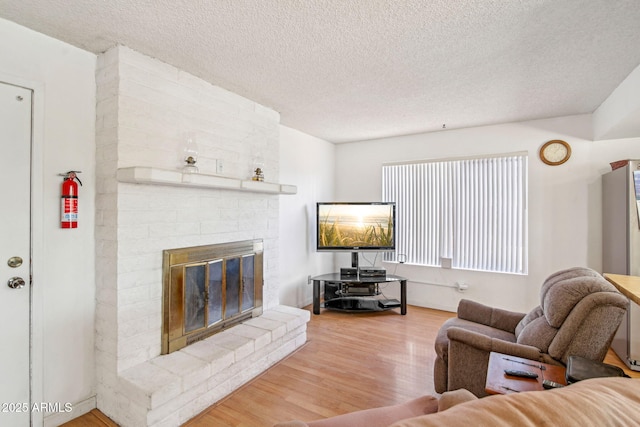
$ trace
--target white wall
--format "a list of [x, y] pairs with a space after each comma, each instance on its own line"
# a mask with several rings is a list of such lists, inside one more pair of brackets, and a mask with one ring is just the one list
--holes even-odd
[[628, 138], [637, 136], [640, 132], [640, 65], [629, 74], [596, 110], [593, 114], [593, 132], [595, 140]]
[[280, 196], [280, 275], [279, 299], [281, 304], [302, 307], [312, 302], [312, 285], [308, 284], [308, 277], [328, 273], [334, 271], [333, 256], [329, 253], [317, 253], [315, 249], [315, 216], [316, 202], [334, 200], [335, 166], [335, 145], [326, 141], [281, 125], [280, 132], [280, 181], [297, 185], [297, 194], [293, 196]]
[[[443, 158], [527, 150], [529, 154], [529, 274], [525, 276], [390, 264], [386, 265], [387, 270], [408, 278], [408, 303], [416, 305], [454, 311], [461, 297], [473, 299], [484, 303], [517, 311], [528, 311], [539, 303], [538, 295], [541, 283], [548, 275], [560, 269], [575, 266], [587, 266], [601, 271], [601, 197], [600, 176], [610, 169], [608, 162], [630, 158], [640, 158], [640, 139], [611, 140], [595, 142], [591, 140], [591, 114], [543, 120], [429, 133], [338, 145], [336, 151], [336, 179], [338, 183], [336, 197], [340, 200], [381, 200], [381, 165], [385, 162]], [[563, 139], [572, 145], [572, 157], [563, 165], [551, 168], [538, 159], [538, 148], [550, 139]], [[457, 280], [470, 284], [465, 294], [447, 286], [454, 285]], [[340, 265], [348, 263], [347, 259], [339, 261]], [[435, 286], [426, 283], [433, 283], [446, 286]]]
[[[95, 55], [32, 31], [0, 18], [0, 80], [35, 89], [33, 173], [33, 246], [33, 402], [68, 402], [74, 404], [74, 413], [65, 415], [71, 418], [95, 405], [94, 320], [95, 307], [94, 254], [95, 141], [94, 136], [95, 110]], [[59, 225], [59, 211], [61, 178], [56, 175], [69, 170], [81, 170], [83, 185], [80, 189], [80, 221], [78, 229], [61, 229]], [[58, 413], [46, 419], [46, 424], [57, 424], [63, 417]], [[42, 425], [42, 413], [34, 413], [34, 425]]]

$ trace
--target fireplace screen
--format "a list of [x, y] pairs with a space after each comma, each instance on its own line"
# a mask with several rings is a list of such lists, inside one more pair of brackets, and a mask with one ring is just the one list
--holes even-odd
[[164, 286], [163, 291], [163, 324], [162, 353], [166, 354], [184, 347], [193, 342], [200, 340], [246, 319], [262, 314], [262, 282], [263, 244], [261, 240], [248, 241], [170, 250], [163, 251]]

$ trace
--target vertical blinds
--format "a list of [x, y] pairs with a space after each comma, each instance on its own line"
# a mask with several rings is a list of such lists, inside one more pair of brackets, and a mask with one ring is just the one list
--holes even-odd
[[[458, 159], [418, 163], [382, 165], [382, 196], [384, 201], [395, 201], [397, 205], [397, 254], [405, 254], [406, 262], [439, 267], [442, 258], [450, 258], [454, 268], [527, 274], [527, 159], [526, 152], [486, 158]], [[387, 258], [393, 258], [395, 254], [387, 254]]]

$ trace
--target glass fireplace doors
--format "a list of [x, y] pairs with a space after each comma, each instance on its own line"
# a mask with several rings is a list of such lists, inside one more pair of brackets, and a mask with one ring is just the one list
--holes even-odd
[[[211, 335], [246, 319], [262, 314], [262, 240], [257, 244], [252, 242], [251, 247], [229, 248], [229, 244], [224, 244], [228, 249], [222, 251], [214, 250], [204, 254], [202, 247], [173, 250], [183, 252], [189, 249], [195, 249], [201, 255], [197, 256], [165, 252], [165, 261], [177, 261], [165, 266], [165, 279], [163, 301], [163, 334], [162, 353], [166, 354]], [[215, 248], [220, 245], [210, 245]]]

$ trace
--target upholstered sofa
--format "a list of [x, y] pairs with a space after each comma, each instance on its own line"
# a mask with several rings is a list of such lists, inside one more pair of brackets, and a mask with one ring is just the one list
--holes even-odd
[[640, 379], [631, 379], [619, 378], [599, 378], [582, 381], [563, 388], [550, 390], [516, 393], [478, 398], [466, 390], [462, 389], [444, 393], [439, 399], [427, 396], [410, 401], [405, 404], [360, 411], [310, 422], [294, 421], [279, 423], [275, 427], [458, 427], [473, 425], [475, 427], [551, 426], [576, 427], [617, 427], [640, 426]]
[[557, 365], [566, 365], [569, 356], [574, 355], [601, 362], [604, 358], [628, 305], [628, 300], [597, 272], [589, 268], [577, 267], [555, 272], [545, 280], [540, 289], [540, 305], [527, 313], [518, 313], [486, 306], [470, 300], [462, 300], [459, 305], [457, 317], [447, 320], [441, 328], [435, 342], [436, 359], [434, 365], [434, 390], [439, 393], [464, 388], [479, 397], [486, 396], [485, 385], [489, 356], [491, 351]]

